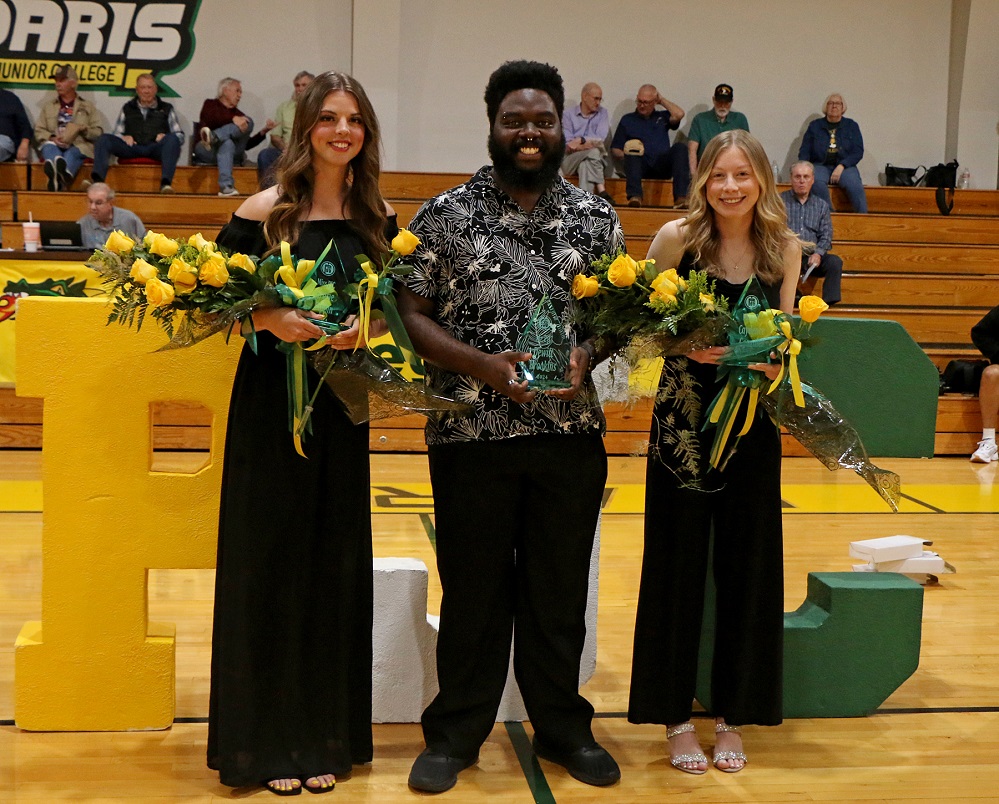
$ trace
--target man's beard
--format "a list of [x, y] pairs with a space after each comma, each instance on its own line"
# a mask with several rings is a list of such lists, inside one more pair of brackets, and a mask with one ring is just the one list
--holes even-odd
[[552, 184], [559, 172], [565, 148], [564, 133], [560, 138], [558, 147], [547, 151], [546, 144], [539, 140], [535, 141], [541, 151], [543, 159], [540, 168], [536, 170], [524, 170], [516, 166], [515, 156], [522, 144], [522, 140], [515, 141], [511, 150], [505, 150], [490, 133], [488, 140], [488, 150], [496, 174], [502, 183], [510, 187], [529, 192], [543, 191]]

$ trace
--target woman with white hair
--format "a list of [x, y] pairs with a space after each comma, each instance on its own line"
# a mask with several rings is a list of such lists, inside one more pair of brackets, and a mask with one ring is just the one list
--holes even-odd
[[867, 202], [863, 184], [857, 165], [864, 155], [863, 139], [858, 124], [853, 120], [844, 116], [847, 107], [842, 95], [835, 93], [828, 96], [823, 106], [824, 117], [812, 121], [805, 132], [797, 159], [810, 161], [814, 166], [814, 194], [831, 204], [828, 184], [840, 185], [846, 193], [854, 212], [867, 213]]

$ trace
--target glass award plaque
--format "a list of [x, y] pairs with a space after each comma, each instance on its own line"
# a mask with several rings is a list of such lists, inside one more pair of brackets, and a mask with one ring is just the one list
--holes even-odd
[[532, 357], [530, 361], [519, 364], [520, 374], [523, 379], [528, 381], [530, 389], [545, 390], [571, 387], [571, 383], [566, 379], [571, 349], [568, 337], [561, 317], [557, 313], [549, 298], [545, 294], [534, 308], [527, 326], [515, 345], [518, 351], [531, 353]]

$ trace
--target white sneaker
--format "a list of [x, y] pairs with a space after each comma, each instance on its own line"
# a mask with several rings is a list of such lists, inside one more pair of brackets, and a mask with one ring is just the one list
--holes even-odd
[[970, 459], [972, 462], [983, 463], [988, 463], [999, 460], [999, 447], [994, 440], [983, 440], [978, 443], [978, 448], [972, 455]]
[[233, 197], [241, 195], [235, 188], [230, 186], [222, 189], [218, 193], [218, 197]]

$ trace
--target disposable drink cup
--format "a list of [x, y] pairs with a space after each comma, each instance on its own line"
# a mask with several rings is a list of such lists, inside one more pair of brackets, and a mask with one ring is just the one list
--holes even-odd
[[23, 222], [23, 235], [25, 252], [35, 252], [39, 250], [40, 246], [40, 226], [39, 222]]

